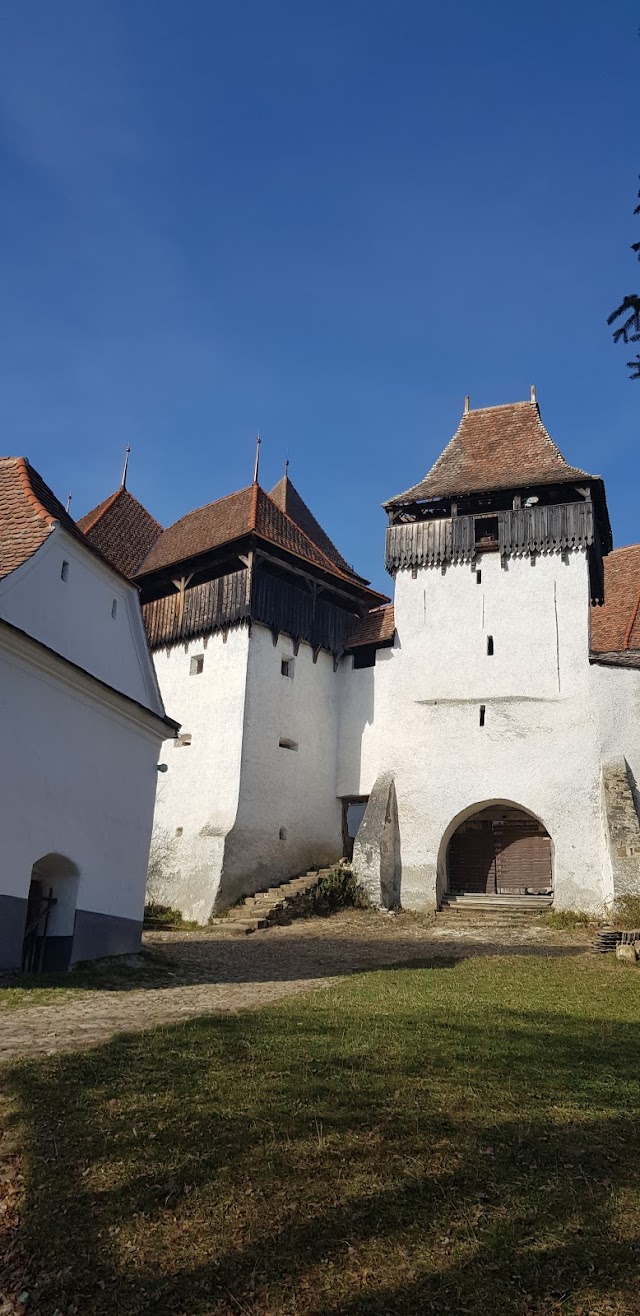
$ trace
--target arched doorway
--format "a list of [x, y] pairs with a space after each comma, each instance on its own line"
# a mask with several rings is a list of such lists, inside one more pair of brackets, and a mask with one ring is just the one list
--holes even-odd
[[447, 852], [447, 866], [448, 892], [452, 895], [490, 895], [507, 897], [552, 896], [552, 855], [551, 838], [539, 820], [521, 808], [504, 804], [483, 805], [463, 819], [450, 837]]
[[32, 867], [22, 954], [22, 971], [31, 973], [60, 971], [69, 968], [73, 941], [79, 874], [77, 866], [65, 856], [51, 852], [37, 861]]

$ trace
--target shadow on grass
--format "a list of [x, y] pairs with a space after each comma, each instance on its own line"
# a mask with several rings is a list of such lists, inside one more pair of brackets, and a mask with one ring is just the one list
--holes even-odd
[[382, 974], [261, 1013], [206, 1019], [109, 1044], [95, 1051], [17, 1068], [11, 1077], [28, 1150], [29, 1186], [23, 1217], [24, 1241], [46, 1314], [73, 1304], [84, 1314], [206, 1316], [220, 1313], [406, 1316], [430, 1311], [480, 1314], [598, 1311], [606, 1298], [611, 1312], [634, 1312], [640, 1213], [637, 1106], [638, 1028], [628, 1006], [629, 979], [592, 970], [594, 1001], [602, 980], [609, 1000], [596, 1011], [584, 988], [572, 996], [571, 964], [519, 965], [512, 962], [491, 974], [468, 964], [449, 974]]
[[561, 958], [583, 955], [587, 946], [530, 942], [519, 946], [500, 936], [491, 941], [452, 936], [432, 939], [406, 935], [348, 938], [341, 934], [334, 939], [325, 933], [319, 937], [291, 934], [284, 940], [262, 933], [249, 938], [196, 938], [158, 944], [143, 949], [135, 966], [126, 959], [82, 965], [70, 973], [30, 976], [15, 974], [0, 975], [0, 989], [16, 992], [16, 996], [33, 991], [72, 990], [118, 992], [167, 989], [194, 984], [212, 984], [278, 982], [319, 979], [405, 965], [416, 967], [437, 967], [480, 955]]

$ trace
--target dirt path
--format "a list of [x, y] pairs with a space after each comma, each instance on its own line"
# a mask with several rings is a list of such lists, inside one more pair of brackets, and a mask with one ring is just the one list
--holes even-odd
[[451, 930], [430, 919], [406, 915], [393, 917], [348, 911], [329, 918], [300, 921], [245, 938], [230, 938], [224, 929], [195, 933], [146, 932], [143, 944], [154, 955], [151, 973], [147, 962], [137, 981], [133, 970], [126, 980], [112, 981], [97, 972], [91, 989], [56, 994], [50, 1003], [0, 1011], [0, 1065], [20, 1059], [86, 1048], [104, 1041], [116, 1033], [150, 1029], [208, 1013], [229, 1012], [266, 1005], [291, 994], [318, 989], [348, 974], [410, 962], [427, 965], [434, 960], [456, 960], [472, 954], [579, 954], [589, 946], [585, 934], [554, 933], [540, 924], [521, 929], [477, 925]]

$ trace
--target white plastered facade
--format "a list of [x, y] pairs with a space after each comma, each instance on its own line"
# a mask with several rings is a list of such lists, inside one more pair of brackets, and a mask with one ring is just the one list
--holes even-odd
[[[447, 845], [462, 820], [489, 804], [513, 805], [538, 818], [551, 836], [554, 901], [557, 907], [599, 911], [613, 896], [611, 863], [603, 807], [602, 766], [622, 755], [637, 778], [640, 773], [640, 672], [589, 663], [589, 568], [584, 550], [502, 560], [498, 553], [486, 553], [473, 563], [398, 572], [395, 584], [395, 639], [393, 647], [378, 649], [374, 666], [354, 671], [352, 657], [343, 658], [336, 669], [332, 656], [301, 643], [296, 654], [292, 641], [256, 624], [156, 653], [156, 668], [164, 699], [192, 738], [190, 746], [166, 749], [169, 772], [160, 780], [155, 842], [164, 853], [152, 886], [153, 896], [201, 922], [246, 894], [337, 859], [342, 851], [340, 800], [368, 796], [383, 773], [393, 775], [398, 810], [401, 902], [405, 907], [436, 909], [447, 888]], [[191, 676], [191, 658], [203, 655], [203, 672]], [[293, 675], [282, 675], [282, 660], [291, 663]]]
[[56, 900], [46, 928], [49, 941], [65, 941], [64, 956], [53, 967], [96, 956], [132, 950], [139, 945], [160, 746], [169, 732], [144, 633], [137, 591], [58, 525], [35, 555], [0, 582], [0, 623], [0, 659], [0, 714], [3, 730], [0, 753], [2, 837], [0, 965], [19, 968], [31, 877], [39, 877]]

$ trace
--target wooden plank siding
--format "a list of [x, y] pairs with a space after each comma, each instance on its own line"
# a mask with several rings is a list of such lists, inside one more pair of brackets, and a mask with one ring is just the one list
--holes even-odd
[[[498, 522], [498, 546], [503, 557], [535, 552], [549, 552], [569, 550], [579, 547], [590, 548], [594, 543], [594, 518], [592, 501], [504, 510], [491, 514], [489, 518]], [[392, 573], [400, 569], [422, 566], [439, 566], [454, 562], [471, 562], [477, 553], [476, 524], [485, 518], [478, 514], [390, 525], [387, 530], [385, 567]]]
[[488, 549], [480, 544], [483, 522], [497, 524], [498, 536], [495, 545], [503, 559], [537, 553], [567, 552], [584, 547], [588, 555], [592, 603], [597, 604], [604, 602], [604, 576], [601, 545], [592, 500], [580, 502], [509, 509], [487, 514], [478, 514], [392, 524], [388, 526], [386, 536], [385, 566], [393, 577], [398, 570], [449, 565], [453, 563], [472, 563], [477, 556]]
[[305, 640], [315, 648], [324, 649], [335, 655], [342, 653], [346, 639], [359, 618], [356, 607], [352, 611], [335, 605], [308, 587], [299, 588], [263, 570], [249, 571], [245, 569], [188, 588], [184, 591], [182, 611], [178, 592], [144, 604], [142, 612], [151, 650], [217, 632], [250, 621], [260, 622], [275, 633], [284, 632], [295, 641]]

